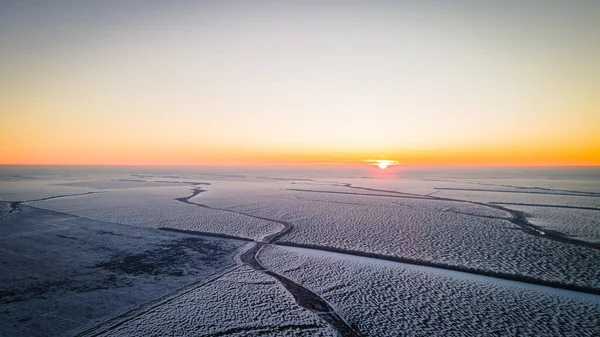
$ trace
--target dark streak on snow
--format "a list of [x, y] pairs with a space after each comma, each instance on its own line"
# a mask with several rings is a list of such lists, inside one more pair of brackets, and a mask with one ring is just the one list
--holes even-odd
[[[600, 197], [600, 193], [596, 192], [584, 191], [569, 190], [537, 187], [530, 187], [514, 185], [502, 184], [475, 183], [478, 185], [483, 186], [493, 186], [506, 187], [518, 189], [523, 190], [536, 190], [548, 192], [570, 193], [569, 195], [578, 195], [595, 196]], [[549, 193], [554, 194], [556, 193]]]
[[456, 214], [462, 215], [475, 217], [479, 218], [483, 218], [499, 220], [509, 220], [508, 218], [495, 216], [486, 215], [476, 214], [471, 213], [463, 212], [452, 210], [444, 210], [444, 211]]
[[261, 265], [257, 260], [257, 256], [262, 248], [269, 243], [261, 242], [257, 242], [253, 247], [240, 256], [242, 262], [255, 270], [271, 276], [280, 282], [294, 298], [298, 305], [310, 311], [315, 313], [329, 324], [342, 336], [362, 336], [358, 331], [353, 328], [322, 298], [317, 294], [290, 279], [285, 277], [270, 270]]
[[166, 231], [182, 233], [190, 235], [194, 235], [205, 236], [223, 238], [233, 239], [245, 241], [251, 241], [253, 240], [243, 237], [231, 235], [215, 233], [198, 231], [187, 230], [165, 227], [160, 227], [156, 229]]
[[192, 193], [190, 196], [186, 197], [179, 198], [175, 198], [175, 200], [186, 203], [190, 204], [194, 204], [188, 200], [196, 196], [201, 193], [207, 191], [200, 188], [194, 188], [193, 190], [192, 188]]
[[10, 216], [19, 212], [20, 212], [19, 203], [20, 202], [2, 202], [4, 203], [8, 203], [9, 208], [9, 212], [1, 216], [0, 217], [0, 221], [1, 221]]
[[[488, 191], [499, 192], [527, 193], [534, 194], [551, 194], [560, 195], [581, 196], [600, 197], [600, 193], [598, 192], [583, 191], [571, 190], [548, 188], [539, 187], [533, 186], [530, 187], [526, 186], [512, 185], [508, 184], [494, 184], [477, 182], [461, 181], [452, 180], [444, 179], [429, 179], [421, 178], [421, 180], [426, 181], [434, 181], [456, 183], [463, 184], [463, 183], [482, 186], [487, 186], [504, 187], [513, 188], [522, 191], [514, 191], [490, 190]], [[438, 188], [439, 190], [444, 189], [442, 188]], [[539, 191], [544, 192], [546, 193], [540, 193]], [[450, 187], [445, 189], [451, 189]]]
[[79, 196], [88, 195], [92, 194], [105, 193], [104, 191], [96, 191], [94, 192], [87, 192], [74, 194], [70, 194], [53, 196], [30, 200], [22, 201], [18, 202], [19, 204], [22, 203], [40, 201], [50, 200], [52, 199], [68, 197]]
[[376, 197], [402, 198], [407, 199], [422, 199], [429, 200], [433, 197], [429, 197], [420, 195], [415, 195], [405, 194], [401, 195], [379, 194], [356, 193], [337, 191], [325, 191], [321, 190], [301, 189], [285, 189], [289, 191], [306, 192], [317, 193], [332, 194], [355, 195], [361, 196]]
[[216, 337], [227, 336], [232, 334], [236, 334], [245, 333], [248, 335], [256, 336], [260, 335], [264, 333], [271, 334], [274, 332], [297, 332], [297, 330], [301, 330], [318, 329], [322, 327], [314, 324], [291, 324], [293, 325], [269, 326], [262, 326], [242, 327], [238, 327], [229, 329], [216, 333], [205, 335], [205, 337]]
[[560, 205], [538, 204], [519, 203], [503, 202], [490, 202], [490, 204], [503, 205], [525, 206], [532, 207], [556, 208], [574, 209], [583, 210], [587, 210], [600, 211], [600, 208], [594, 207], [573, 206], [567, 205]]
[[437, 190], [456, 191], [486, 192], [501, 193], [508, 193], [531, 194], [558, 195], [563, 196], [568, 196], [591, 197], [600, 197], [600, 194], [589, 192], [565, 192], [549, 190], [542, 190], [539, 188], [541, 191], [527, 191], [515, 190], [511, 191], [507, 190], [480, 189], [459, 188], [433, 188]]

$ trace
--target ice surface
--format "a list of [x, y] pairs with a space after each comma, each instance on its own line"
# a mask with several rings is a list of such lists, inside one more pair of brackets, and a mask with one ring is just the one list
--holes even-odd
[[[372, 253], [485, 271], [529, 276], [537, 279], [600, 289], [600, 251], [558, 242], [524, 233], [514, 224], [504, 219], [510, 218], [506, 212], [488, 207], [466, 203], [419, 199], [378, 197], [355, 195], [345, 195], [292, 191], [294, 195], [285, 197], [237, 198], [202, 200], [207, 205], [222, 207], [263, 217], [289, 221], [295, 229], [279, 241], [336, 248], [346, 250]], [[196, 200], [204, 198], [200, 194]]]
[[[4, 169], [0, 169], [0, 200], [26, 202], [20, 206], [24, 213], [32, 211], [26, 205], [82, 216], [75, 222], [65, 215], [38, 223], [46, 229], [23, 226], [24, 232], [5, 232], [0, 238], [17, 258], [7, 269], [9, 278], [17, 275], [19, 265], [43, 267], [48, 261], [29, 261], [28, 257], [41, 255], [40, 250], [20, 244], [29, 237], [43, 248], [63, 244], [97, 265], [96, 278], [127, 268], [129, 256], [154, 259], [164, 254], [150, 253], [187, 235], [154, 230], [159, 227], [234, 236], [260, 240], [290, 224], [293, 230], [278, 241], [282, 243], [341, 251], [357, 255], [374, 254], [383, 258], [410, 260], [413, 265], [298, 248], [266, 246], [260, 253], [261, 262], [325, 297], [341, 315], [369, 335], [458, 335], [482, 333], [507, 335], [530, 334], [555, 335], [575, 331], [577, 335], [589, 335], [599, 321], [597, 296], [421, 266], [425, 264], [517, 279], [588, 291], [600, 291], [600, 250], [576, 241], [560, 242], [523, 228], [527, 226], [513, 219], [523, 210], [531, 223], [564, 233], [566, 238], [581, 238], [592, 242], [600, 237], [597, 216], [600, 198], [600, 174], [592, 170], [415, 170], [408, 168], [381, 169], [227, 168], [50, 168]], [[31, 282], [45, 290], [48, 297], [27, 299], [48, 313], [41, 322], [52, 330], [35, 329], [36, 320], [30, 319], [36, 312], [27, 305], [10, 310], [10, 318], [0, 322], [0, 333], [20, 330], [42, 335], [46, 331], [72, 331], [72, 326], [93, 325], [92, 331], [120, 335], [163, 335], [178, 334], [201, 335], [330, 335], [334, 333], [320, 317], [299, 307], [291, 296], [275, 279], [239, 266], [212, 282], [202, 276], [219, 269], [212, 259], [199, 257], [185, 263], [185, 269], [155, 268], [163, 280], [174, 278], [169, 287], [160, 282], [147, 282], [128, 275], [130, 285], [147, 292], [146, 298], [136, 292], [122, 297], [120, 311], [134, 310], [103, 323], [113, 305], [91, 290], [79, 294], [75, 289], [108, 285], [101, 292], [116, 294], [126, 288], [105, 279], [88, 279], [78, 274], [88, 263], [65, 267], [58, 263], [56, 271], [30, 272]], [[71, 322], [61, 318], [70, 314], [50, 306], [67, 307], [71, 301], [105, 303], [76, 312]], [[177, 274], [195, 269], [204, 270], [192, 286], [181, 288], [186, 278]], [[54, 285], [58, 275], [70, 275], [71, 292], [65, 292], [64, 285]], [[0, 225], [11, 224], [25, 214], [16, 213], [2, 219]], [[51, 260], [78, 261], [73, 255], [50, 255]], [[0, 202], [0, 216], [11, 210], [7, 203]], [[122, 236], [116, 228], [133, 228]], [[203, 191], [190, 199], [195, 188]], [[162, 298], [147, 302], [157, 294]]]
[[331, 253], [325, 253], [296, 248], [269, 246], [262, 250], [259, 259], [265, 266], [294, 280], [322, 295], [351, 324], [355, 324], [366, 336], [396, 336], [400, 335], [427, 336], [490, 335], [563, 335], [592, 336], [597, 334], [600, 317], [600, 296], [589, 295], [479, 276], [365, 258], [357, 258]]
[[96, 220], [138, 226], [155, 228], [166, 227], [186, 230], [225, 234], [254, 239], [260, 239], [265, 235], [276, 231], [281, 225], [263, 220], [250, 218], [232, 213], [202, 208], [175, 200], [175, 198], [189, 196], [191, 193], [189, 185], [178, 187], [150, 187], [142, 189], [128, 189], [107, 191], [103, 193], [74, 198], [61, 198], [27, 203], [33, 206], [76, 215]]
[[[35, 206], [78, 215], [97, 220], [147, 227], [166, 227], [239, 236], [258, 240], [280, 229], [280, 224], [248, 215], [292, 223], [294, 230], [279, 241], [338, 248], [346, 250], [372, 253], [488, 272], [497, 272], [530, 277], [540, 280], [600, 289], [600, 251], [531, 236], [509, 221], [510, 213], [495, 208], [464, 202], [456, 202], [390, 192], [373, 192], [367, 188], [384, 190], [382, 183], [362, 189], [328, 185], [326, 191], [317, 186], [313, 192], [290, 191], [299, 181], [268, 181], [264, 182], [218, 182], [201, 188], [206, 190], [190, 200], [216, 209], [205, 208], [179, 202], [174, 199], [191, 195], [187, 186], [116, 190], [81, 197], [50, 200], [28, 203]], [[587, 226], [588, 239], [600, 231]], [[352, 194], [323, 193], [319, 191], [348, 192]]]
[[511, 187], [520, 189], [524, 188], [561, 191], [573, 191], [598, 193], [600, 190], [600, 180], [598, 179], [597, 172], [590, 175], [580, 171], [579, 177], [573, 175], [569, 170], [565, 170], [565, 175], [561, 177], [545, 177], [535, 173], [527, 178], [515, 178], [515, 174], [512, 178], [494, 179], [478, 178], [480, 179], [466, 179], [461, 181], [488, 187], [498, 187], [503, 189], [507, 187]]
[[530, 222], [543, 228], [555, 230], [559, 231], [563, 233], [589, 241], [600, 242], [600, 210], [573, 209], [565, 208], [544, 207], [528, 206], [510, 205], [509, 208], [526, 212]]
[[185, 235], [149, 229], [100, 222], [60, 213], [20, 205], [21, 211], [4, 219], [0, 225], [0, 336], [38, 336], [59, 335], [101, 322], [113, 316], [170, 293], [180, 288], [206, 279], [234, 265], [233, 255], [246, 243], [241, 241]]
[[[270, 195], [232, 196], [225, 198], [212, 198], [211, 193], [201, 194], [191, 200], [213, 207], [220, 207], [242, 212], [250, 212], [254, 215], [269, 217], [286, 216], [284, 220], [288, 221], [296, 219], [292, 214], [298, 214], [298, 218], [316, 214], [326, 213], [339, 207], [343, 210], [348, 209], [352, 210], [354, 206], [358, 206], [369, 213], [382, 211], [386, 213], [394, 213], [399, 210], [408, 208], [426, 206], [425, 211], [437, 211], [447, 213], [463, 213], [463, 215], [505, 218], [510, 218], [510, 214], [502, 210], [465, 203], [442, 201], [415, 196], [410, 196], [386, 193], [387, 194], [368, 194], [376, 192], [362, 191], [355, 194], [340, 194], [343, 190], [338, 193], [333, 193], [329, 190], [320, 190], [301, 191], [285, 189], [276, 194]], [[350, 216], [350, 221], [354, 218]]]
[[10, 204], [5, 202], [0, 202], [0, 219], [9, 214], [11, 210]]
[[335, 332], [318, 316], [298, 306], [284, 288], [269, 276], [256, 272], [248, 267], [243, 266], [207, 284], [201, 285], [178, 297], [138, 316], [107, 332], [101, 336], [275, 336], [335, 336]]
[[116, 189], [139, 188], [166, 186], [175, 186], [183, 184], [187, 186], [190, 183], [184, 183], [180, 181], [168, 180], [155, 181], [149, 180], [137, 179], [121, 178], [119, 179], [93, 180], [79, 181], [55, 184], [58, 186], [74, 186], [86, 188], [101, 189]]
[[61, 180], [24, 179], [2, 180], [0, 178], [0, 201], [21, 201], [39, 199], [59, 195], [75, 194], [96, 191], [95, 189], [81, 187], [67, 186], [56, 186], [55, 183]]
[[435, 196], [489, 203], [521, 203], [526, 204], [561, 205], [577, 207], [581, 207], [600, 208], [600, 195], [595, 197], [591, 196], [569, 195], [539, 194], [538, 193], [506, 192], [450, 190], [439, 190]]

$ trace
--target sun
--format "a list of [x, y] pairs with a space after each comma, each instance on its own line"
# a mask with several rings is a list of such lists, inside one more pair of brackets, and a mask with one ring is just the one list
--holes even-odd
[[362, 160], [366, 162], [373, 163], [370, 165], [376, 165], [381, 169], [386, 169], [388, 166], [397, 164], [398, 162], [399, 161], [391, 160], [385, 160], [381, 159], [377, 160], [370, 159], [366, 160]]
[[380, 169], [384, 169], [388, 167], [389, 163], [386, 161], [381, 161], [376, 165], [378, 165]]

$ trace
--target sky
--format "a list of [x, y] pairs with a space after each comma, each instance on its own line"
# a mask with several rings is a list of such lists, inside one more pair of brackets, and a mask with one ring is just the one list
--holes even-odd
[[0, 164], [97, 165], [230, 165], [359, 163], [364, 160], [386, 159], [409, 165], [600, 165], [600, 1], [207, 1], [0, 1]]

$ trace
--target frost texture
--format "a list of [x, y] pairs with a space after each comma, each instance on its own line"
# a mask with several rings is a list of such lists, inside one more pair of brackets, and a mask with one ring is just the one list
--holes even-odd
[[556, 230], [569, 235], [593, 242], [600, 242], [600, 211], [590, 210], [540, 207], [530, 206], [509, 206], [513, 209], [526, 212], [530, 222], [544, 228]]
[[109, 191], [104, 193], [75, 198], [55, 199], [28, 203], [28, 205], [76, 215], [96, 220], [137, 226], [157, 228], [166, 227], [187, 230], [233, 235], [248, 238], [260, 238], [266, 234], [277, 231], [280, 225], [227, 212], [207, 209], [187, 204], [173, 199], [191, 194], [190, 187], [181, 187], [155, 187], [140, 189], [129, 189]]
[[252, 335], [271, 336], [336, 336], [325, 322], [310, 312], [298, 306], [290, 295], [272, 278], [254, 271], [248, 267], [243, 266], [208, 284], [200, 286], [169, 302], [119, 326], [102, 336], [248, 336]]
[[596, 197], [575, 195], [564, 195], [544, 194], [510, 193], [506, 192], [476, 191], [448, 190], [440, 190], [434, 195], [444, 197], [490, 203], [522, 203], [526, 204], [563, 205], [577, 207], [577, 206], [584, 207], [600, 208], [600, 196]]
[[75, 335], [77, 330], [97, 323], [194, 283], [205, 281], [234, 265], [233, 257], [245, 243], [241, 241], [209, 237], [191, 236], [175, 233], [95, 221], [61, 213], [21, 206], [21, 211], [6, 218], [0, 223], [0, 310], [0, 336], [36, 336]]
[[563, 335], [591, 336], [597, 334], [600, 317], [600, 296], [582, 294], [461, 273], [362, 258], [355, 258], [332, 253], [320, 253], [304, 249], [270, 246], [261, 251], [260, 261], [266, 266], [306, 286], [319, 294], [338, 310], [350, 323], [355, 325], [367, 336], [451, 336], [474, 335]]
[[506, 212], [483, 206], [449, 201], [402, 198], [395, 198], [304, 192], [295, 192], [288, 197], [238, 198], [207, 200], [203, 203], [213, 206], [223, 207], [264, 217], [281, 219], [292, 223], [295, 231], [283, 237], [280, 241], [358, 251], [439, 263], [488, 271], [530, 276], [538, 279], [600, 289], [600, 251], [537, 237], [525, 233], [508, 220], [509, 216]]

